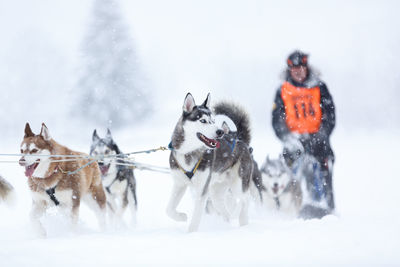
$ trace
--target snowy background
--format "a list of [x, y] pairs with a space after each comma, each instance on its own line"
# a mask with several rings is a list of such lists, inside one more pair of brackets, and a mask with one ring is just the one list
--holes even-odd
[[[82, 208], [79, 233], [71, 233], [61, 217], [52, 210], [44, 220], [49, 232], [48, 239], [37, 239], [29, 227], [30, 198], [22, 168], [15, 164], [0, 163], [0, 173], [15, 186], [18, 201], [12, 209], [0, 204], [0, 261], [2, 266], [66, 266], [155, 264], [276, 265], [395, 265], [400, 265], [400, 210], [399, 177], [396, 166], [400, 148], [400, 71], [399, 64], [400, 30], [399, 5], [397, 1], [208, 1], [127, 1], [119, 1], [118, 20], [132, 54], [128, 65], [135, 69], [133, 84], [138, 90], [132, 98], [132, 106], [143, 105], [135, 114], [143, 113], [118, 125], [115, 121], [103, 123], [87, 116], [77, 102], [84, 93], [81, 81], [91, 57], [102, 59], [87, 52], [88, 38], [94, 32], [95, 10], [100, 1], [0, 0], [0, 126], [1, 132], [0, 153], [18, 153], [25, 123], [30, 122], [34, 132], [39, 132], [41, 122], [45, 122], [55, 140], [76, 150], [88, 151], [93, 129], [98, 128], [101, 136], [110, 127], [117, 142], [124, 152], [153, 148], [167, 144], [180, 113], [184, 97], [189, 90], [200, 103], [210, 91], [213, 100], [228, 99], [241, 103], [248, 111], [251, 117], [255, 158], [261, 164], [267, 154], [276, 156], [281, 148], [270, 124], [273, 98], [288, 54], [295, 49], [301, 49], [310, 54], [310, 63], [320, 71], [334, 99], [337, 110], [337, 126], [331, 138], [336, 157], [334, 180], [337, 215], [310, 221], [284, 219], [253, 207], [249, 226], [239, 228], [234, 224], [230, 225], [210, 216], [205, 218], [198, 233], [185, 234], [186, 224], [171, 221], [164, 212], [172, 182], [169, 175], [137, 171], [139, 207], [137, 226], [99, 232], [93, 215], [86, 207]], [[168, 151], [139, 157], [136, 160], [167, 167]], [[191, 198], [187, 195], [179, 209], [191, 212]], [[120, 60], [108, 64], [109, 70], [122, 66]]]

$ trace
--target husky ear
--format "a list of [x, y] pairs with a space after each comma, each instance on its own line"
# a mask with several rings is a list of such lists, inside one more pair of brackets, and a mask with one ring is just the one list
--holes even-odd
[[92, 136], [92, 141], [94, 142], [99, 140], [100, 138], [97, 133], [97, 130], [95, 129]]
[[51, 137], [49, 133], [49, 131], [47, 127], [44, 123], [42, 123], [42, 127], [41, 129], [40, 136], [41, 136], [47, 141], [48, 141], [52, 138]]
[[183, 111], [187, 113], [193, 112], [192, 111], [195, 106], [196, 106], [193, 96], [189, 93], [188, 93], [185, 98], [183, 106]]
[[225, 134], [228, 134], [230, 131], [230, 129], [227, 123], [224, 121], [222, 125], [222, 128]]
[[108, 139], [112, 139], [111, 130], [110, 132], [109, 128], [107, 128], [106, 138]]
[[24, 137], [33, 137], [34, 135], [34, 134], [31, 129], [29, 123], [26, 123], [25, 128], [25, 133]]
[[210, 108], [210, 102], [211, 100], [210, 93], [208, 93], [207, 97], [203, 103], [202, 105], [207, 108]]

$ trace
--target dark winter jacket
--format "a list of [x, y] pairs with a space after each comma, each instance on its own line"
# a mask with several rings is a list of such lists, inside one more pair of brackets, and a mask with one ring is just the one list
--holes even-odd
[[[305, 151], [317, 157], [321, 162], [328, 156], [333, 156], [333, 153], [330, 147], [329, 141], [329, 137], [335, 125], [335, 107], [331, 96], [325, 84], [315, 75], [311, 72], [308, 78], [303, 84], [299, 84], [292, 80], [288, 74], [286, 76], [286, 81], [295, 87], [304, 88], [319, 88], [320, 96], [320, 110], [322, 114], [319, 129], [315, 132], [307, 134], [300, 134], [299, 140], [300, 140], [304, 147]], [[287, 124], [285, 106], [282, 96], [282, 86], [278, 88], [275, 98], [274, 106], [272, 114], [272, 124], [275, 132], [279, 139], [285, 142], [291, 132], [291, 131]]]

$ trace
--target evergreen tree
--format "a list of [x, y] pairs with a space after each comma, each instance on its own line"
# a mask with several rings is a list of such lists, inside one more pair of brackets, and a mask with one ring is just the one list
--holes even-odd
[[94, 0], [93, 12], [90, 24], [83, 43], [82, 52], [83, 70], [78, 83], [77, 98], [78, 107], [74, 110], [80, 113], [79, 115], [91, 121], [116, 128], [120, 127], [143, 118], [149, 111], [148, 95], [144, 90], [144, 80], [139, 70], [134, 50], [132, 46], [133, 42], [129, 35], [128, 29], [123, 20], [121, 14], [121, 10], [116, 0]]

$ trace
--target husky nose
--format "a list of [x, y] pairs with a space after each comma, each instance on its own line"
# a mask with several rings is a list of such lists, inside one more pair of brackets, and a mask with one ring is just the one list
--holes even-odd
[[273, 185], [274, 187], [278, 187], [278, 183], [274, 183]]
[[25, 166], [26, 164], [25, 158], [24, 157], [21, 157], [20, 161], [19, 159], [19, 165], [21, 166]]
[[216, 132], [218, 138], [220, 138], [224, 135], [224, 131], [220, 129], [219, 128]]

